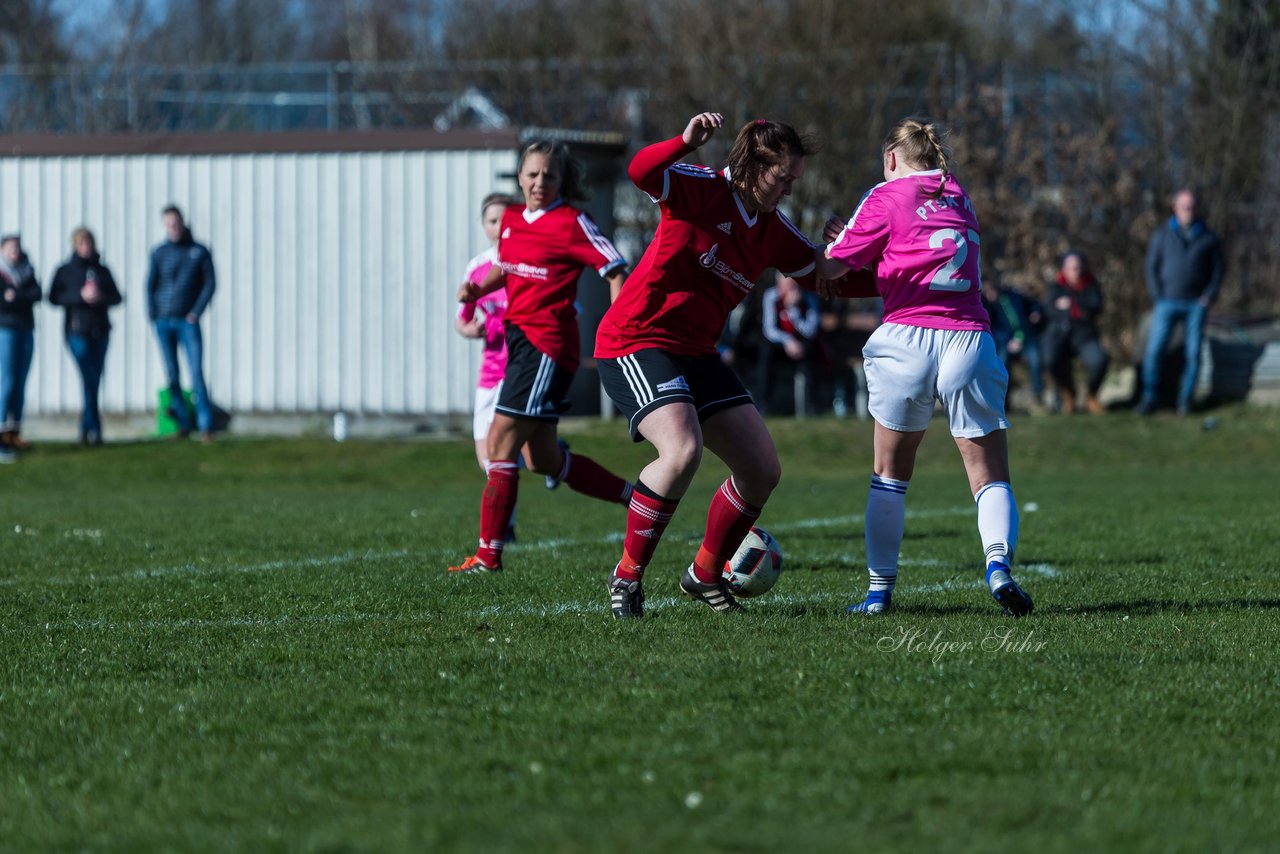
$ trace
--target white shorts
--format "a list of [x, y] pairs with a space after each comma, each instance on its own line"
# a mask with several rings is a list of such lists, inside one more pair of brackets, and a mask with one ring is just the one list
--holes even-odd
[[937, 400], [941, 401], [948, 416], [951, 435], [960, 438], [977, 438], [1008, 427], [1004, 405], [1009, 375], [996, 352], [991, 334], [982, 331], [942, 330], [890, 323], [879, 326], [864, 347], [865, 367], [870, 413], [878, 423], [902, 433], [926, 430]]
[[473, 438], [476, 442], [486, 438], [495, 413], [495, 408], [498, 401], [502, 386], [501, 381], [498, 384], [490, 388], [477, 387], [475, 392], [473, 418]]

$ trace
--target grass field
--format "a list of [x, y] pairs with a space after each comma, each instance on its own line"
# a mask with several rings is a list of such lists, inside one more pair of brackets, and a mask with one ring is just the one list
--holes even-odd
[[[1280, 411], [1223, 410], [1211, 431], [1198, 420], [1112, 418], [1019, 419], [1011, 435], [1017, 499], [1023, 505], [1019, 576], [1038, 606], [1025, 621], [1004, 619], [981, 587], [975, 516], [955, 449], [936, 421], [911, 487], [896, 612], [875, 620], [842, 615], [865, 588], [861, 525], [870, 457], [868, 425], [830, 420], [772, 422], [785, 467], [783, 482], [760, 522], [778, 537], [788, 560], [778, 588], [735, 619], [675, 597], [677, 578], [697, 545], [707, 501], [724, 472], [711, 458], [672, 524], [647, 581], [647, 617], [622, 625], [609, 618], [603, 582], [619, 551], [623, 511], [524, 478], [518, 532], [501, 577], [447, 577], [443, 567], [473, 547], [481, 479], [467, 442], [222, 441], [210, 447], [169, 443], [109, 446], [96, 452], [48, 445], [0, 472], [4, 498], [0, 595], [0, 849], [691, 851], [864, 850], [1274, 850], [1280, 838], [1277, 695], [1280, 636]], [[568, 424], [572, 445], [631, 477], [648, 458], [617, 423]]]

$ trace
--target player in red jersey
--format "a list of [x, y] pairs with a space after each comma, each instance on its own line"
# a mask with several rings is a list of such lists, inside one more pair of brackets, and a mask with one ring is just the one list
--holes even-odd
[[522, 149], [517, 178], [526, 203], [507, 207], [502, 220], [498, 248], [499, 259], [481, 283], [466, 282], [457, 293], [459, 302], [473, 302], [505, 285], [508, 302], [505, 318], [508, 360], [495, 414], [487, 436], [487, 484], [481, 498], [479, 549], [449, 572], [499, 572], [502, 568], [501, 557], [518, 486], [517, 456], [523, 447], [528, 468], [598, 499], [627, 504], [632, 486], [585, 456], [572, 454], [557, 443], [556, 425], [581, 354], [574, 301], [582, 268], [592, 266], [609, 281], [612, 294], [616, 295], [625, 277], [625, 261], [588, 215], [568, 203], [584, 198], [581, 169], [564, 144], [539, 139]]
[[[773, 439], [737, 375], [719, 359], [715, 345], [730, 311], [747, 296], [764, 270], [771, 266], [814, 290], [817, 249], [776, 207], [803, 173], [808, 146], [791, 126], [762, 119], [748, 123], [738, 134], [723, 171], [677, 162], [706, 142], [724, 122], [719, 112], [694, 115], [681, 135], [639, 151], [628, 168], [631, 180], [662, 208], [655, 238], [599, 326], [595, 354], [605, 390], [626, 418], [634, 441], [650, 440], [659, 456], [641, 471], [630, 501], [623, 553], [608, 582], [612, 613], [619, 619], [643, 616], [642, 577], [674, 510], [691, 483], [705, 447], [724, 461], [731, 472], [711, 501], [703, 544], [679, 583], [684, 592], [719, 612], [742, 610], [725, 585], [721, 568], [741, 543], [780, 478], [781, 469]], [[873, 285], [869, 275], [839, 291], [843, 295], [866, 294]]]

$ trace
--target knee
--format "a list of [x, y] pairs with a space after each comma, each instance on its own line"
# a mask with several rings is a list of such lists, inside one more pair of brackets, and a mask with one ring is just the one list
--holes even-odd
[[782, 467], [779, 459], [775, 454], [772, 458], [764, 460], [759, 464], [760, 468], [759, 475], [761, 488], [771, 494], [779, 484], [782, 476]]
[[680, 475], [692, 475], [700, 466], [703, 450], [702, 442], [698, 436], [693, 434], [684, 434], [664, 444], [659, 450], [659, 458], [676, 473]]
[[776, 455], [758, 460], [749, 471], [733, 471], [733, 478], [743, 496], [753, 503], [761, 505], [776, 488], [781, 480], [782, 472], [780, 460]]

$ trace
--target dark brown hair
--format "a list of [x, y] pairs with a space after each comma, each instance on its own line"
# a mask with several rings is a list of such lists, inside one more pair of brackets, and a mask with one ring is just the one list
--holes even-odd
[[803, 137], [790, 125], [758, 118], [740, 128], [727, 159], [730, 181], [740, 195], [751, 197], [759, 183], [762, 175], [770, 169], [782, 164], [789, 156], [806, 156], [814, 151], [813, 141]]
[[585, 172], [580, 162], [572, 156], [565, 142], [546, 139], [535, 139], [524, 146], [520, 154], [517, 172], [522, 171], [526, 158], [531, 154], [537, 153], [550, 157], [558, 168], [561, 176], [560, 197], [570, 201], [586, 201], [591, 197], [585, 186]]

